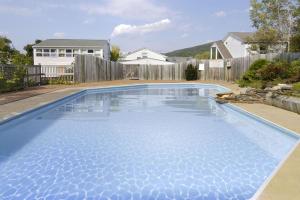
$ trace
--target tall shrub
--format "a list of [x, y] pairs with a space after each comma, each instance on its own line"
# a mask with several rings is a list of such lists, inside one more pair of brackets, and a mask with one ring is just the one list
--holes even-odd
[[191, 64], [190, 63], [187, 67], [186, 71], [185, 69], [186, 80], [188, 81], [197, 80], [198, 78], [198, 72], [196, 67], [195, 67]]

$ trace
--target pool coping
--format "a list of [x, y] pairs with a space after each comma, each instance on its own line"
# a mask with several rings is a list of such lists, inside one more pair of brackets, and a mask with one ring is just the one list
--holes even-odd
[[[129, 84], [113, 86], [107, 86], [85, 87], [77, 88], [80, 90], [76, 92], [46, 103], [46, 104], [35, 107], [36, 108], [29, 109], [15, 115], [2, 120], [0, 120], [0, 126], [4, 125], [9, 122], [13, 120], [21, 118], [26, 115], [35, 112], [39, 110], [41, 111], [49, 106], [53, 107], [57, 106], [54, 104], [60, 103], [67, 100], [83, 94], [90, 90], [107, 89], [120, 89], [128, 87], [133, 88], [139, 86], [145, 86], [158, 85], [201, 85], [218, 87], [224, 90], [219, 92], [228, 92], [232, 90], [224, 86], [218, 84], [204, 83], [178, 83], [149, 83]], [[262, 194], [264, 190], [281, 168], [295, 150], [300, 144], [300, 133], [298, 133], [282, 126], [264, 118], [247, 111], [240, 107], [229, 103], [224, 105], [235, 111], [245, 115], [253, 119], [279, 130], [285, 134], [292, 136], [298, 139], [296, 143], [279, 163], [271, 173], [257, 190], [254, 195], [249, 200], [254, 200], [258, 199], [261, 194]], [[214, 99], [212, 96], [208, 98]]]
[[298, 133], [289, 129], [286, 128], [278, 124], [272, 122], [264, 118], [249, 112], [244, 109], [232, 104], [227, 104], [228, 107], [232, 109], [238, 111], [243, 113], [241, 114], [246, 114], [247, 116], [264, 123], [265, 124], [274, 128], [278, 129], [285, 134], [287, 134], [296, 137], [298, 140], [295, 144], [289, 151], [281, 160], [279, 163], [271, 173], [257, 190], [254, 195], [249, 199], [252, 200], [257, 200], [263, 192], [264, 190], [271, 181], [276, 175], [291, 155], [296, 149], [300, 144], [300, 137]]

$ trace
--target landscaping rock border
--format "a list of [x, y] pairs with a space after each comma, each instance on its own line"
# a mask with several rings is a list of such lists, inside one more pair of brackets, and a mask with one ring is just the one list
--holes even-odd
[[221, 104], [226, 103], [261, 103], [274, 106], [300, 114], [300, 98], [287, 96], [288, 92], [292, 87], [288, 85], [284, 84], [280, 84], [272, 88], [261, 89], [247, 88], [243, 88], [240, 93], [241, 94], [235, 94], [231, 92], [225, 93], [220, 93], [216, 95], [216, 101]]

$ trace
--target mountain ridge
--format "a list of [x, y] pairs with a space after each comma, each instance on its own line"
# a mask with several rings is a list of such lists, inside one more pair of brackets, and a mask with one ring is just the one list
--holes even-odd
[[191, 47], [175, 50], [164, 54], [167, 56], [172, 57], [194, 57], [198, 54], [200, 54], [209, 51], [211, 46], [214, 42], [209, 42], [211, 43], [207, 43]]

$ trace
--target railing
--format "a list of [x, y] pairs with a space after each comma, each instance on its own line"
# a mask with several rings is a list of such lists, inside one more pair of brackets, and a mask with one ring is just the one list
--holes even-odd
[[55, 78], [64, 79], [67, 81], [74, 81], [74, 66], [72, 65], [68, 66], [42, 66], [41, 69], [43, 76], [47, 79], [51, 79]]

